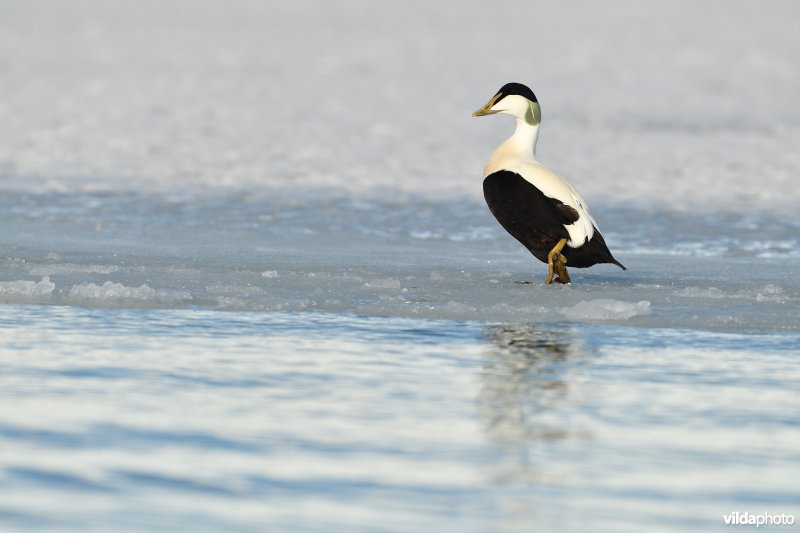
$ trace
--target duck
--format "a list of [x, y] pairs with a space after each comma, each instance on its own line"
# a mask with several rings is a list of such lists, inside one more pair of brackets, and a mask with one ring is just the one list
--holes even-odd
[[538, 160], [535, 151], [541, 120], [541, 107], [533, 91], [524, 84], [512, 82], [502, 86], [483, 107], [473, 112], [473, 117], [501, 114], [510, 115], [516, 119], [516, 128], [513, 134], [492, 153], [483, 173], [483, 190], [485, 200], [491, 212], [503, 228], [539, 260], [549, 266], [545, 285], [550, 285], [554, 280], [564, 285], [572, 282], [566, 267], [586, 268], [598, 264], [609, 263], [628, 270], [614, 258], [589, 211], [588, 204], [568, 181]]

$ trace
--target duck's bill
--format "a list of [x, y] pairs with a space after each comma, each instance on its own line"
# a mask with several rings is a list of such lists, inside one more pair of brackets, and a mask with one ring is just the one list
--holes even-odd
[[490, 99], [483, 107], [473, 112], [472, 115], [474, 117], [490, 115], [495, 114], [499, 112], [498, 110], [492, 110], [493, 105], [502, 97], [502, 93], [498, 93]]
[[491, 108], [484, 107], [482, 108], [477, 110], [472, 113], [473, 118], [474, 117], [490, 115], [498, 113], [499, 111], [489, 109]]

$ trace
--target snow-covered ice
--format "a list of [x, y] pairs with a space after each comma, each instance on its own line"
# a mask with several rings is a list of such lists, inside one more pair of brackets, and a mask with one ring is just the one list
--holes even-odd
[[572, 306], [564, 308], [561, 311], [566, 318], [578, 320], [626, 320], [638, 315], [648, 315], [651, 313], [649, 301], [644, 300], [637, 302], [628, 302], [605, 298], [600, 298], [587, 301], [582, 301]]
[[28, 281], [24, 280], [0, 282], [0, 299], [6, 303], [32, 303], [43, 298], [48, 298], [52, 293], [55, 287], [54, 283], [50, 281], [49, 276], [43, 276], [40, 281]]
[[130, 303], [135, 305], [148, 304], [157, 307], [164, 305], [173, 305], [190, 301], [192, 297], [189, 293], [180, 291], [156, 290], [145, 284], [135, 287], [130, 287], [110, 281], [106, 281], [101, 285], [89, 283], [73, 285], [65, 297], [65, 302], [76, 304], [90, 305], [95, 304], [115, 306]]
[[[308, 190], [333, 189], [356, 195], [369, 191], [383, 197], [400, 193], [480, 197], [480, 175], [487, 156], [513, 127], [509, 120], [474, 120], [469, 114], [507, 80], [530, 83], [542, 104], [544, 118], [538, 153], [543, 160], [570, 178], [590, 202], [649, 203], [684, 210], [752, 209], [795, 212], [800, 190], [792, 185], [800, 173], [800, 107], [796, 105], [800, 74], [796, 66], [800, 43], [795, 35], [796, 4], [791, 0], [775, 0], [767, 10], [758, 2], [711, 0], [700, 9], [690, 0], [644, 3], [626, 0], [538, 5], [508, 0], [495, 3], [489, 17], [484, 3], [473, 0], [452, 4], [412, 0], [395, 4], [365, 0], [282, 2], [238, 1], [230, 5], [212, 0], [85, 1], [81, 2], [5, 0], [0, 7], [0, 64], [9, 83], [0, 85], [0, 174], [3, 188], [27, 191], [159, 191], [180, 194], [200, 188], [235, 189], [244, 194], [265, 186]], [[418, 236], [439, 233], [422, 224]]]
[[[240, 2], [230, 7], [211, 1], [41, 3], [38, 10], [19, 0], [0, 7], [0, 61], [11, 82], [0, 85], [0, 260], [1, 283], [31, 283], [48, 276], [56, 286], [44, 297], [54, 304], [164, 306], [270, 311], [298, 310], [491, 321], [594, 319], [603, 315], [570, 310], [585, 300], [651, 301], [650, 313], [618, 314], [633, 325], [797, 330], [800, 316], [794, 263], [800, 255], [800, 189], [793, 184], [800, 171], [800, 111], [795, 104], [800, 78], [794, 66], [800, 45], [794, 34], [791, 2], [778, 2], [772, 11], [750, 3], [711, 2], [700, 13], [692, 1], [535, 6], [501, 1], [488, 19], [480, 3], [376, 5], [360, 0], [308, 4]], [[469, 113], [504, 81], [530, 82], [543, 104], [544, 118], [538, 156], [568, 176], [589, 200], [604, 235], [631, 272], [605, 267], [576, 272], [575, 284], [564, 290], [514, 283], [542, 279], [542, 268], [502, 232], [481, 203], [480, 175], [487, 156], [513, 126], [506, 120], [473, 120]], [[4, 302], [30, 303], [26, 285], [4, 290]], [[414, 26], [413, 40], [402, 30], [404, 19]]]

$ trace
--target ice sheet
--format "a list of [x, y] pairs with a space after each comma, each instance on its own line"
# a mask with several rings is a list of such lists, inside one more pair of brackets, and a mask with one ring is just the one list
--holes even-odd
[[[0, 88], [0, 188], [61, 191], [120, 190], [181, 192], [201, 188], [247, 191], [267, 186], [312, 191], [331, 189], [355, 194], [480, 197], [480, 175], [489, 153], [513, 130], [509, 117], [470, 118], [470, 114], [508, 80], [531, 84], [544, 109], [538, 156], [571, 179], [590, 203], [655, 204], [677, 210], [796, 210], [800, 191], [794, 184], [800, 172], [800, 108], [795, 104], [800, 90], [800, 41], [794, 36], [800, 9], [795, 1], [775, 0], [767, 10], [759, 3], [715, 0], [699, 6], [690, 0], [644, 3], [633, 1], [561, 3], [496, 2], [489, 17], [484, 2], [459, 3], [342, 1], [277, 2], [188, 0], [98, 1], [77, 2], [6, 0], [0, 7], [0, 64], [8, 80]], [[423, 226], [415, 233], [422, 238], [437, 233]]]
[[[443, 202], [338, 198], [303, 199], [296, 196], [186, 196], [38, 194], [0, 194], [0, 293], [6, 303], [43, 303], [108, 307], [203, 308], [260, 312], [305, 311], [419, 318], [523, 322], [583, 321], [644, 326], [760, 331], [800, 331], [800, 282], [796, 269], [799, 219], [764, 215], [697, 215], [606, 207], [596, 213], [610, 247], [629, 271], [605, 264], [588, 269], [572, 269], [572, 285], [543, 287], [547, 269], [504, 232], [483, 204], [469, 200]], [[421, 239], [417, 233], [426, 227], [434, 234]]]

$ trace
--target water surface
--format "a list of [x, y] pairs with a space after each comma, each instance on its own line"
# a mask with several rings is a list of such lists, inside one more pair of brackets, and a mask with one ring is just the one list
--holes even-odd
[[299, 530], [412, 531], [440, 529], [466, 531], [595, 530], [634, 531], [721, 530], [722, 516], [734, 510], [796, 512], [800, 469], [796, 349], [800, 342], [796, 334], [751, 335], [561, 323], [530, 325], [365, 317], [309, 313], [269, 314], [189, 310], [126, 310], [0, 305], [0, 493], [0, 524], [10, 530], [160, 530], [174, 528], [207, 531]]

